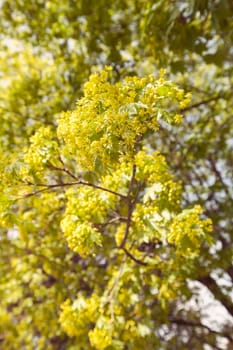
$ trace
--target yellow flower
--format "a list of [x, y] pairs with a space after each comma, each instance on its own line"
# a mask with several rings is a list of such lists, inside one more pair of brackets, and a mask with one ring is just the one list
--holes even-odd
[[103, 350], [105, 349], [112, 344], [112, 339], [108, 331], [103, 329], [98, 328], [94, 328], [94, 330], [89, 331], [88, 335], [90, 340], [91, 346], [95, 347], [98, 350]]
[[176, 114], [174, 117], [175, 124], [176, 123], [178, 124], [181, 123], [182, 119], [183, 116], [180, 114]]

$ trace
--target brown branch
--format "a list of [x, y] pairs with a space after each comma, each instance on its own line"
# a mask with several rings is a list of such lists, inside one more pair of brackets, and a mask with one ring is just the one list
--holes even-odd
[[127, 218], [122, 216], [119, 216], [112, 218], [107, 221], [103, 223], [93, 223], [92, 225], [99, 230], [103, 229], [109, 225], [114, 224], [116, 222], [127, 222]]
[[216, 282], [210, 275], [208, 275], [198, 278], [198, 281], [205, 285], [211, 292], [214, 296], [226, 309], [233, 317], [233, 305], [229, 297], [223, 293], [221, 289]]
[[108, 221], [107, 222], [102, 224], [104, 226], [106, 226], [113, 223], [117, 221], [124, 222], [128, 221], [127, 220], [127, 218], [122, 216], [119, 216], [112, 218]]
[[111, 190], [104, 187], [87, 182], [80, 180], [79, 180], [75, 182], [62, 183], [54, 184], [34, 184], [29, 182], [28, 181], [26, 185], [38, 187], [43, 187], [45, 188], [29, 193], [24, 195], [23, 197], [25, 198], [30, 197], [37, 194], [51, 189], [77, 185], [81, 185], [90, 187], [107, 192], [115, 195], [121, 198], [125, 199], [128, 197], [122, 194]]
[[233, 341], [233, 337], [229, 334], [225, 332], [220, 332], [213, 330], [209, 327], [208, 326], [203, 324], [199, 322], [195, 322], [182, 319], [174, 319], [172, 318], [168, 320], [172, 323], [182, 326], [195, 327], [203, 328], [210, 332], [211, 333], [215, 334], [219, 336], [227, 338], [229, 341]]
[[82, 181], [78, 181], [80, 182], [77, 182], [77, 184], [86, 186], [95, 188], [96, 189], [97, 189], [113, 194], [124, 199], [126, 198], [126, 196], [122, 194], [111, 190], [101, 186], [86, 182]]
[[143, 266], [147, 266], [148, 264], [145, 262], [136, 258], [124, 247], [121, 248], [129, 258], [138, 264]]
[[136, 166], [134, 163], [133, 167], [132, 174], [129, 186], [128, 192], [126, 198], [128, 210], [127, 220], [126, 225], [125, 233], [123, 238], [120, 244], [119, 248], [123, 248], [124, 247], [128, 237], [131, 223], [133, 207], [134, 207], [133, 203], [131, 201], [131, 192], [132, 192], [135, 181], [136, 170]]
[[[79, 181], [79, 178], [76, 176], [68, 169], [65, 166], [62, 168], [52, 165], [49, 165], [49, 168], [53, 170], [56, 170], [64, 172], [75, 180], [78, 181]], [[59, 159], [61, 162], [63, 161], [59, 158]], [[64, 164], [63, 162], [62, 164]]]
[[181, 110], [181, 113], [184, 113], [192, 109], [197, 108], [203, 105], [205, 105], [213, 101], [217, 101], [218, 99], [222, 98], [222, 97], [221, 93], [220, 95], [215, 96], [208, 99], [203, 100], [187, 107]]
[[233, 281], [233, 265], [230, 265], [226, 270], [227, 274], [230, 276], [232, 281]]

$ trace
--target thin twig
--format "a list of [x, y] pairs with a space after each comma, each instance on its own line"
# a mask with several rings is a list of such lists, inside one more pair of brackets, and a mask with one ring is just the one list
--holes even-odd
[[52, 184], [35, 184], [28, 182], [27, 185], [38, 187], [43, 187], [45, 188], [29, 193], [24, 195], [23, 197], [25, 198], [30, 197], [37, 194], [51, 189], [64, 187], [77, 185], [81, 185], [90, 187], [107, 192], [115, 195], [121, 198], [125, 199], [127, 198], [126, 196], [122, 194], [111, 190], [104, 187], [87, 182], [80, 180], [79, 181], [73, 182], [64, 183]]
[[145, 262], [136, 258], [124, 247], [121, 248], [129, 258], [138, 264], [143, 266], [147, 266], [148, 264]]
[[126, 226], [125, 233], [123, 238], [120, 244], [119, 248], [123, 248], [124, 247], [129, 234], [130, 227], [131, 223], [133, 207], [133, 203], [131, 201], [131, 192], [132, 192], [135, 181], [136, 170], [136, 166], [134, 163], [133, 167], [132, 174], [129, 186], [128, 192], [126, 198], [127, 202], [128, 212]]
[[231, 337], [228, 333], [224, 332], [219, 332], [212, 329], [206, 325], [203, 324], [198, 322], [194, 322], [182, 319], [169, 319], [170, 322], [181, 326], [196, 327], [203, 328], [214, 334], [227, 338], [229, 341], [233, 341], [233, 337]]
[[79, 178], [73, 174], [70, 170], [64, 167], [62, 168], [52, 165], [50, 165], [49, 168], [53, 170], [56, 170], [64, 172], [74, 179], [75, 180], [77, 180], [78, 182]]
[[186, 112], [192, 109], [197, 108], [203, 105], [205, 105], [213, 101], [215, 101], [223, 97], [222, 96], [221, 94], [216, 96], [215, 96], [208, 99], [203, 100], [187, 107], [181, 110], [182, 113]]
[[108, 225], [114, 224], [116, 222], [127, 222], [127, 218], [120, 216], [112, 218], [111, 219], [103, 223], [94, 223], [91, 225], [95, 228], [96, 228], [101, 231], [101, 230], [105, 229]]

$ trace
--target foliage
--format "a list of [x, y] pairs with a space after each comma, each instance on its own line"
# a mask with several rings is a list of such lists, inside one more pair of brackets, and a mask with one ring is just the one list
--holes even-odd
[[211, 349], [231, 347], [232, 338], [230, 324], [223, 320], [217, 329], [202, 321], [204, 310], [186, 308], [186, 302], [195, 298], [196, 292], [189, 281], [197, 281], [208, 288], [229, 314], [233, 314], [230, 286], [219, 283], [224, 278], [232, 281], [232, 219], [229, 210], [232, 204], [232, 100], [232, 2], [226, 0], [202, 1], [196, 0], [176, 1], [126, 0], [110, 4], [106, 1], [20, 1], [2, 0], [1, 5], [1, 70], [0, 83], [3, 89], [0, 99], [2, 122], [0, 126], [1, 152], [0, 195], [1, 250], [0, 297], [0, 348], [5, 349], [165, 349], [203, 349], [207, 344]]

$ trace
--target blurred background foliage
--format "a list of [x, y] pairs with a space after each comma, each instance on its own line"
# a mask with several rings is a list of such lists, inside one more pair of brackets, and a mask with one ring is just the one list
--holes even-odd
[[[1, 169], [14, 159], [20, 159], [31, 135], [42, 125], [56, 126], [56, 119], [60, 112], [72, 109], [83, 90], [83, 85], [90, 74], [108, 65], [112, 65], [115, 82], [129, 75], [157, 74], [160, 68], [166, 68], [167, 76], [192, 93], [192, 104], [183, 110], [184, 118], [182, 126], [170, 127], [165, 124], [161, 126], [159, 137], [149, 136], [148, 142], [163, 154], [176, 177], [183, 182], [183, 205], [201, 204], [205, 209], [205, 214], [213, 220], [214, 246], [204, 247], [198, 263], [198, 273], [192, 278], [197, 284], [196, 288], [191, 286], [189, 292], [169, 305], [169, 323], [164, 319], [155, 301], [153, 327], [158, 339], [155, 343], [147, 341], [147, 349], [186, 349], [191, 346], [195, 349], [232, 349], [232, 318], [233, 314], [232, 293], [233, 272], [232, 259], [232, 230], [233, 184], [232, 177], [233, 151], [233, 104], [232, 100], [233, 86], [233, 2], [229, 0], [123, 0], [119, 1], [93, 0], [0, 0], [1, 21], [0, 42], [0, 115]], [[61, 203], [46, 195], [47, 208], [33, 204], [34, 198], [28, 198], [21, 210], [25, 215], [25, 221], [20, 223], [26, 238], [22, 241], [14, 237], [14, 230], [1, 229], [0, 266], [0, 312], [1, 316], [0, 335], [0, 349], [84, 349], [75, 338], [69, 338], [62, 330], [58, 321], [61, 303], [68, 297], [73, 298], [79, 288], [87, 293], [98, 280], [103, 286], [105, 277], [99, 273], [104, 267], [101, 261], [90, 259], [83, 260], [68, 249], [59, 228], [59, 216], [63, 209]], [[194, 300], [198, 289], [205, 285], [228, 315], [220, 319], [217, 328], [211, 331], [212, 324], [202, 323], [206, 310], [196, 307], [190, 310], [183, 306], [187, 300]], [[7, 205], [3, 197], [1, 206]], [[3, 187], [11, 184], [1, 183]]]

